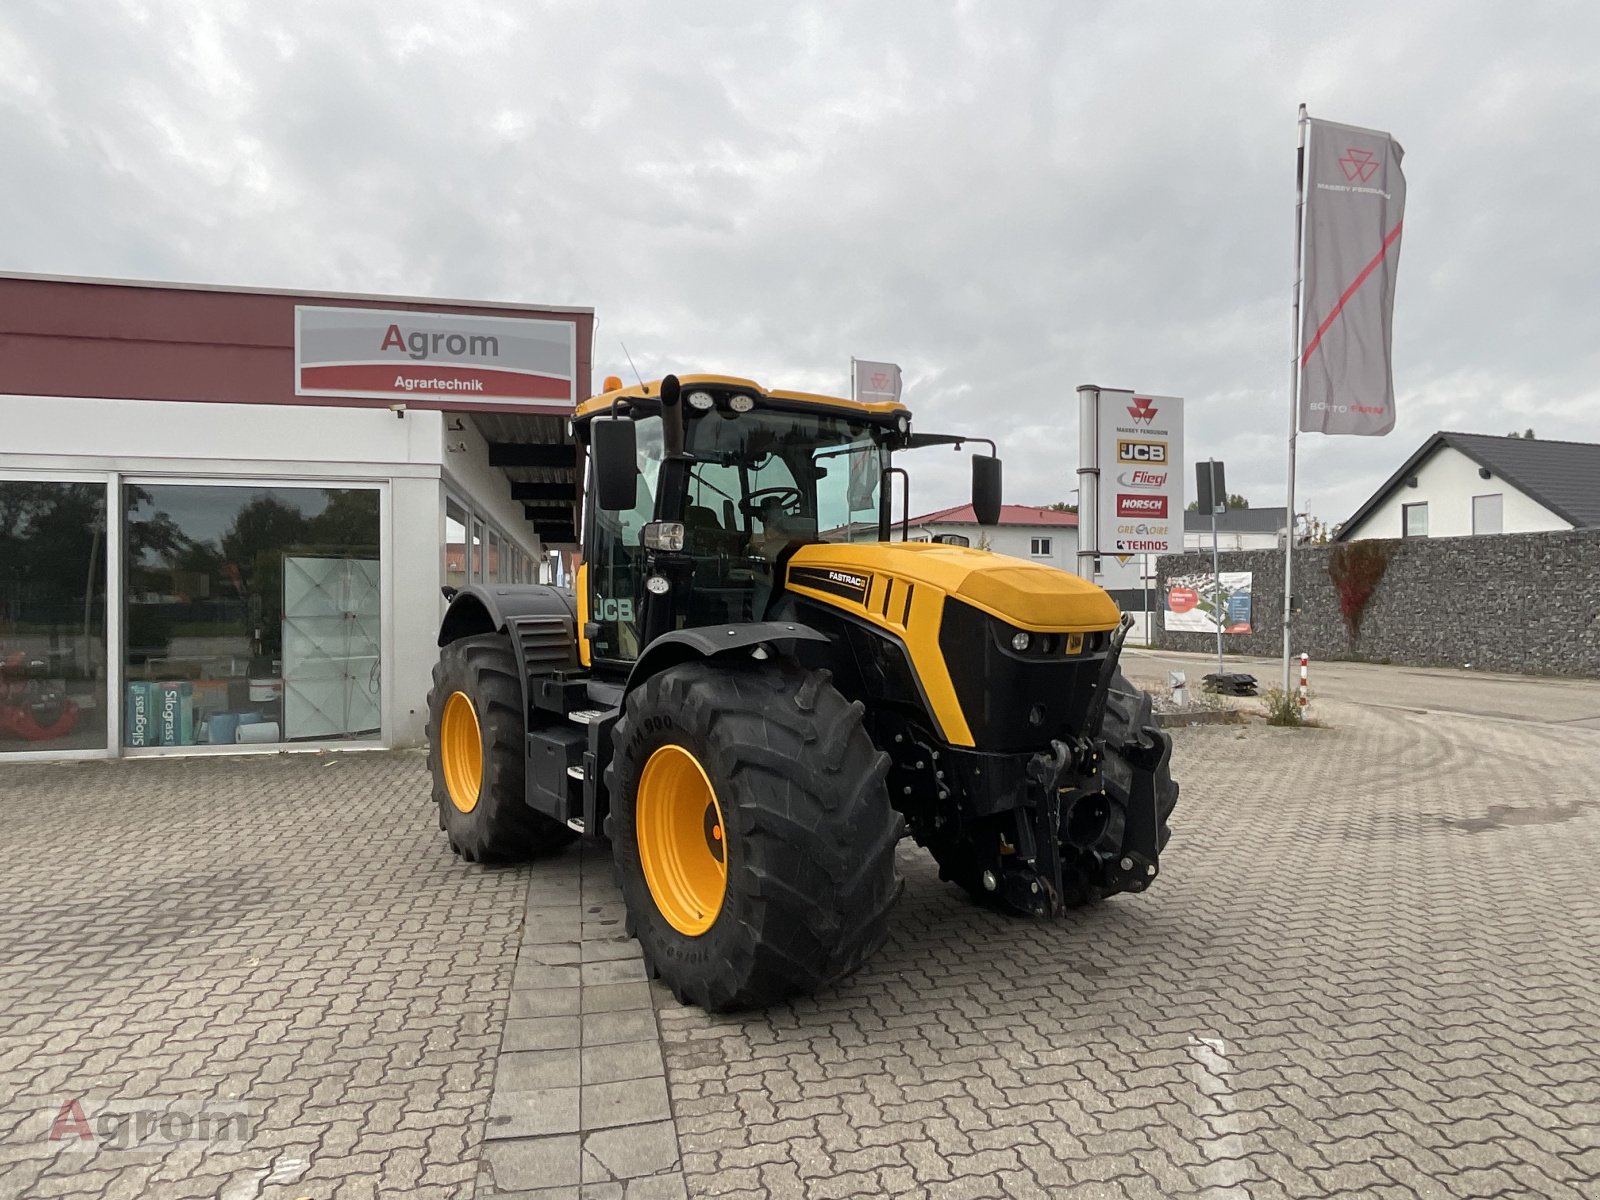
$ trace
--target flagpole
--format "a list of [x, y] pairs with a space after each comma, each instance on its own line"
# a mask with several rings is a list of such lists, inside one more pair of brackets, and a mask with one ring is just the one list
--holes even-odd
[[1293, 552], [1295, 532], [1296, 459], [1299, 410], [1300, 370], [1303, 219], [1305, 188], [1305, 157], [1308, 121], [1306, 104], [1299, 105], [1294, 250], [1294, 279], [1292, 295], [1292, 332], [1291, 381], [1288, 422], [1287, 484], [1283, 604], [1282, 690], [1285, 696], [1289, 696], [1291, 677]]

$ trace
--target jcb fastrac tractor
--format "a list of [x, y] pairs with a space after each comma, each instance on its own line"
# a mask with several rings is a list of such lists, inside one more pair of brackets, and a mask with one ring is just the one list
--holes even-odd
[[[608, 836], [629, 919], [650, 968], [683, 1001], [718, 1010], [758, 1005], [815, 989], [856, 969], [882, 942], [899, 889], [894, 848], [906, 828], [935, 858], [943, 875], [984, 903], [1041, 917], [1153, 882], [1178, 789], [1169, 772], [1170, 740], [1153, 723], [1150, 701], [1116, 670], [1126, 623], [1106, 592], [1063, 571], [957, 544], [907, 540], [899, 452], [985, 439], [914, 433], [905, 407], [769, 389], [740, 378], [695, 375], [609, 390], [579, 406], [573, 427], [586, 464], [582, 558], [574, 592], [541, 586], [472, 586], [455, 593], [443, 623], [428, 712], [434, 797], [452, 849], [469, 862], [541, 855], [586, 832]], [[1000, 464], [992, 447], [972, 459], [973, 506], [982, 524], [1000, 516]], [[902, 538], [891, 542], [898, 490]]]

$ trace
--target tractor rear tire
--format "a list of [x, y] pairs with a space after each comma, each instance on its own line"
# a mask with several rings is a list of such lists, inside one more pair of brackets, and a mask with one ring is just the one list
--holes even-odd
[[443, 647], [433, 671], [433, 685], [428, 698], [429, 761], [434, 799], [452, 850], [466, 862], [512, 861], [553, 853], [578, 836], [562, 824], [527, 806], [525, 792], [525, 723], [522, 691], [518, 676], [521, 667], [506, 636], [496, 633], [462, 638]]
[[826, 671], [808, 671], [785, 659], [684, 662], [653, 677], [630, 694], [614, 731], [614, 757], [605, 777], [612, 804], [612, 843], [617, 876], [626, 902], [628, 931], [640, 941], [650, 975], [660, 978], [681, 1002], [720, 1012], [766, 1005], [820, 988], [856, 970], [885, 941], [890, 910], [901, 891], [893, 856], [902, 825], [885, 792], [888, 757], [875, 749], [863, 726], [864, 707], [839, 695]]

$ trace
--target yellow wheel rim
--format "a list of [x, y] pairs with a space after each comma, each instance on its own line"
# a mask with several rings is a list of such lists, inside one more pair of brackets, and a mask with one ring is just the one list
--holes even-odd
[[465, 693], [458, 691], [451, 694], [446, 702], [441, 719], [438, 748], [446, 787], [452, 803], [460, 812], [471, 813], [478, 803], [482, 779], [482, 747], [480, 727], [472, 701]]
[[725, 898], [727, 877], [727, 839], [723, 815], [706, 772], [694, 755], [679, 745], [663, 745], [647, 760], [639, 781], [635, 809], [636, 834], [643, 873], [659, 912], [677, 932], [693, 937], [705, 933], [714, 924]]

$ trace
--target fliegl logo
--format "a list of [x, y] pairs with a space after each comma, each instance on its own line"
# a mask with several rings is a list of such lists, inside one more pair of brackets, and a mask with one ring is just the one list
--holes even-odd
[[1120, 486], [1133, 490], [1156, 491], [1164, 489], [1168, 478], [1168, 471], [1135, 470], [1120, 473], [1117, 478]]

